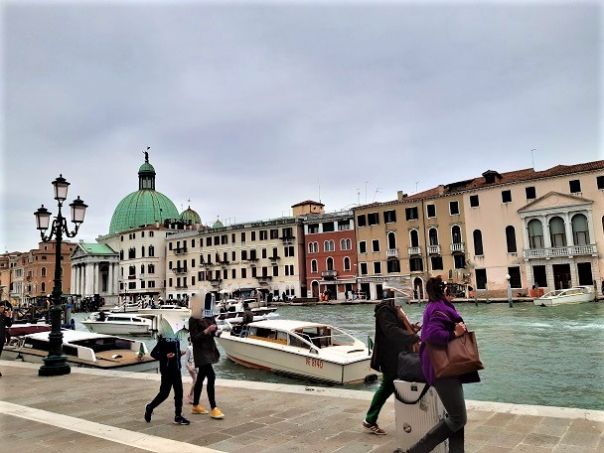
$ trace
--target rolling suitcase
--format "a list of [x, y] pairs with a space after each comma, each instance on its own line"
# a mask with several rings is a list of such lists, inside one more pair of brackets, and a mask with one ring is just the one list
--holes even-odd
[[[395, 392], [395, 418], [398, 441], [398, 447], [404, 449], [410, 448], [419, 440], [435, 425], [446, 416], [445, 410], [435, 389], [424, 383], [394, 380]], [[436, 446], [433, 452], [438, 453], [448, 453], [448, 440]]]

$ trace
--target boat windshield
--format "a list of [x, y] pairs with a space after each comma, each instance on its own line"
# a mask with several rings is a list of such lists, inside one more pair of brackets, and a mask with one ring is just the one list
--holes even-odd
[[316, 347], [321, 348], [335, 346], [349, 346], [353, 345], [355, 341], [354, 338], [342, 331], [332, 326], [313, 326], [311, 327], [306, 327], [293, 331], [297, 334]]
[[92, 349], [96, 353], [116, 349], [125, 349], [130, 350], [131, 341], [115, 337], [101, 337], [99, 338], [94, 338], [70, 342], [71, 344], [86, 347]]

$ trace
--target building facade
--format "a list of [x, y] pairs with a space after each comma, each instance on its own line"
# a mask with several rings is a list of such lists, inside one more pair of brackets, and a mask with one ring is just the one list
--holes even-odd
[[[24, 267], [24, 300], [27, 301], [40, 297], [44, 297], [52, 293], [54, 287], [56, 242], [50, 241], [48, 242], [40, 242], [37, 249], [33, 249], [28, 252], [25, 266]], [[71, 284], [71, 255], [76, 246], [73, 242], [62, 242], [61, 247], [61, 273], [62, 277], [61, 281], [62, 285], [61, 289], [63, 294], [70, 294], [72, 289]]]

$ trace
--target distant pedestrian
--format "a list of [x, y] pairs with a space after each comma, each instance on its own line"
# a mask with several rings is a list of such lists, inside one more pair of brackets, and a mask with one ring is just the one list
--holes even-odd
[[188, 346], [184, 358], [185, 366], [190, 375], [192, 379], [192, 382], [190, 390], [187, 396], [187, 404], [193, 404], [194, 390], [195, 385], [198, 375], [198, 371], [195, 365], [193, 355], [193, 349], [190, 337], [188, 339]]
[[223, 419], [224, 415], [221, 410], [217, 407], [215, 397], [215, 385], [216, 375], [212, 365], [218, 362], [220, 356], [214, 338], [216, 336], [217, 328], [214, 317], [214, 307], [215, 303], [212, 294], [208, 293], [203, 304], [203, 312], [201, 300], [195, 297], [191, 299], [191, 317], [189, 320], [189, 327], [193, 348], [193, 354], [195, 365], [198, 370], [198, 374], [194, 388], [194, 394], [192, 414], [208, 414], [208, 410], [199, 404], [204, 380], [207, 379], [206, 390], [210, 406], [209, 416], [215, 419]]
[[285, 292], [283, 292], [282, 295], [282, 299], [284, 302], [287, 301], [287, 297]]
[[376, 423], [381, 409], [387, 400], [394, 392], [394, 382], [396, 378], [399, 353], [403, 351], [411, 351], [413, 347], [419, 340], [418, 336], [407, 331], [399, 313], [400, 308], [395, 303], [395, 299], [389, 290], [385, 290], [383, 301], [375, 306], [375, 342], [370, 366], [377, 371], [382, 372], [382, 381], [375, 393], [368, 411], [361, 425], [369, 432], [378, 435], [383, 435], [387, 433]]
[[[7, 332], [6, 329], [12, 325], [12, 306], [7, 302], [3, 301], [0, 305], [0, 356], [1, 356], [6, 339]], [[2, 377], [2, 373], [0, 371], [0, 377]]]
[[151, 422], [152, 415], [155, 408], [161, 404], [169, 395], [172, 387], [174, 391], [174, 396], [175, 412], [174, 423], [180, 425], [189, 425], [191, 422], [182, 416], [183, 394], [183, 390], [181, 370], [181, 354], [180, 345], [178, 339], [166, 338], [160, 334], [156, 345], [149, 355], [158, 360], [160, 364], [161, 382], [159, 392], [152, 402], [146, 405], [145, 410], [144, 418], [147, 423]]
[[250, 309], [249, 305], [245, 300], [243, 303], [243, 313], [241, 325], [243, 326], [248, 324], [252, 322], [254, 317], [252, 310]]

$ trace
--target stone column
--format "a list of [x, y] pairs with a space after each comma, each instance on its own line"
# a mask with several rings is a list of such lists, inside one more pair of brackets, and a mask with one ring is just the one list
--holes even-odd
[[565, 224], [566, 243], [568, 247], [569, 246], [575, 245], [572, 230], [572, 225], [570, 217], [568, 213], [569, 212], [565, 212], [563, 217]]
[[112, 295], [113, 295], [113, 280], [114, 264], [109, 262], [108, 266], [107, 285], [107, 294]]
[[94, 279], [93, 269], [94, 265], [89, 265], [89, 263], [86, 263], [85, 270], [85, 275], [86, 275], [85, 279], [86, 283], [85, 282], [86, 294], [89, 295], [93, 295], [94, 293], [94, 283], [93, 279]]
[[548, 218], [544, 216], [542, 216], [538, 219], [542, 222], [544, 238], [544, 248], [548, 249], [552, 247], [551, 240], [550, 229], [549, 225]]

